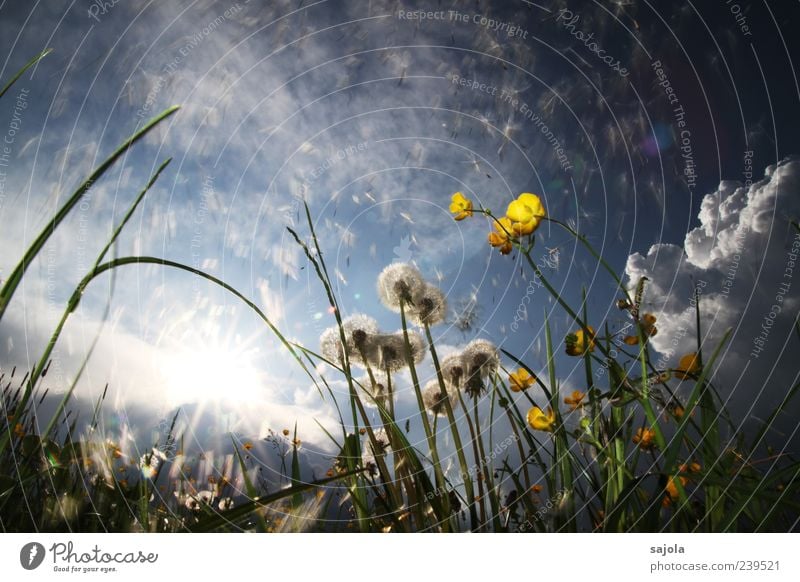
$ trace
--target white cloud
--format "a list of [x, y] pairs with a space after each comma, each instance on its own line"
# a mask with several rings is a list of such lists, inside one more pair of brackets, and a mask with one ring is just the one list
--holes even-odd
[[704, 354], [707, 359], [728, 328], [732, 329], [730, 341], [721, 354], [714, 380], [724, 399], [729, 398], [743, 416], [762, 418], [778, 404], [797, 379], [799, 369], [796, 363], [800, 346], [791, 328], [800, 306], [800, 273], [795, 264], [800, 236], [790, 222], [800, 216], [800, 159], [788, 159], [767, 169], [764, 179], [749, 186], [730, 181], [722, 181], [717, 190], [704, 197], [698, 217], [701, 224], [687, 233], [683, 245], [657, 244], [651, 247], [645, 257], [637, 252], [628, 258], [626, 274], [632, 286], [642, 276], [649, 277], [645, 298], [648, 309], [657, 313], [659, 332], [652, 340], [653, 347], [661, 353], [665, 364], [674, 364], [681, 354], [694, 350], [696, 329], [692, 297], [694, 284], [700, 289], [701, 324]]

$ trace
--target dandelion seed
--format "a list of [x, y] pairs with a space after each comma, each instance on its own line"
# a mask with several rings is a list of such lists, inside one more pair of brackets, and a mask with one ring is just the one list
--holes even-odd
[[377, 287], [380, 300], [389, 309], [399, 313], [401, 309], [400, 304], [413, 305], [415, 297], [421, 295], [425, 286], [424, 280], [418, 269], [408, 263], [392, 263], [383, 270], [378, 278]]
[[409, 311], [409, 317], [411, 321], [418, 325], [422, 326], [426, 325], [431, 326], [442, 322], [445, 320], [447, 312], [447, 301], [445, 296], [439, 288], [433, 285], [426, 283], [422, 292], [419, 296], [414, 298], [414, 305]]
[[457, 392], [446, 390], [443, 392], [437, 379], [428, 383], [425, 387], [422, 393], [422, 398], [426, 409], [435, 416], [445, 416], [447, 412], [445, 401], [449, 397], [451, 408], [454, 408], [457, 401]]
[[225, 511], [234, 508], [234, 503], [233, 499], [229, 497], [225, 497], [220, 500], [218, 504], [219, 511]]

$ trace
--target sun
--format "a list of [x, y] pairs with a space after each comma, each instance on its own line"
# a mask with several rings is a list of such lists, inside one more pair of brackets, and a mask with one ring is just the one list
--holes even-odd
[[258, 395], [262, 386], [263, 378], [255, 365], [252, 353], [227, 346], [218, 345], [191, 349], [183, 348], [168, 358], [164, 365], [163, 370], [167, 393], [165, 397], [174, 405], [218, 401], [230, 403], [252, 402]]

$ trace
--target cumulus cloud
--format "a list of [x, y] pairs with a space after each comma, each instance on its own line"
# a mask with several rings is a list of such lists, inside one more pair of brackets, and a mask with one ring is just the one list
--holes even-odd
[[[626, 274], [632, 285], [642, 277], [649, 278], [645, 300], [659, 317], [659, 334], [651, 341], [666, 365], [675, 364], [680, 355], [695, 348], [696, 329], [693, 296], [695, 287], [700, 291], [701, 326], [704, 354], [707, 359], [728, 328], [732, 334], [721, 354], [714, 378], [722, 397], [735, 403], [740, 417], [759, 423], [782, 400], [798, 378], [797, 356], [800, 344], [791, 330], [800, 306], [800, 272], [796, 263], [800, 246], [800, 234], [792, 223], [800, 216], [800, 158], [790, 158], [767, 168], [763, 179], [750, 185], [724, 180], [716, 190], [703, 198], [698, 217], [700, 224], [686, 234], [683, 245], [654, 244], [645, 255], [636, 252], [627, 259]], [[787, 438], [791, 437], [796, 423], [785, 421], [775, 429]]]

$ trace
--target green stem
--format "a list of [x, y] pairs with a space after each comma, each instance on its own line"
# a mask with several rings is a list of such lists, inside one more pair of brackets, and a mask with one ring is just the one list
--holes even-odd
[[[475, 507], [474, 491], [472, 479], [469, 471], [460, 434], [450, 400], [449, 393], [444, 380], [435, 346], [429, 325], [424, 326], [433, 363], [435, 368], [440, 389], [442, 393], [448, 395], [444, 400], [445, 408], [459, 463], [469, 510], [471, 526], [474, 531], [478, 526], [478, 519]], [[458, 390], [458, 387], [453, 387], [454, 390]]]
[[[420, 414], [431, 454], [436, 482], [437, 491], [446, 493], [447, 490], [436, 444], [431, 428], [424, 403], [410, 343], [405, 312], [405, 302], [401, 300], [400, 305], [400, 311], [406, 359], [410, 372]], [[443, 509], [446, 517], [442, 518], [443, 529], [449, 529], [449, 518], [450, 512], [449, 495], [445, 494], [441, 496]]]

